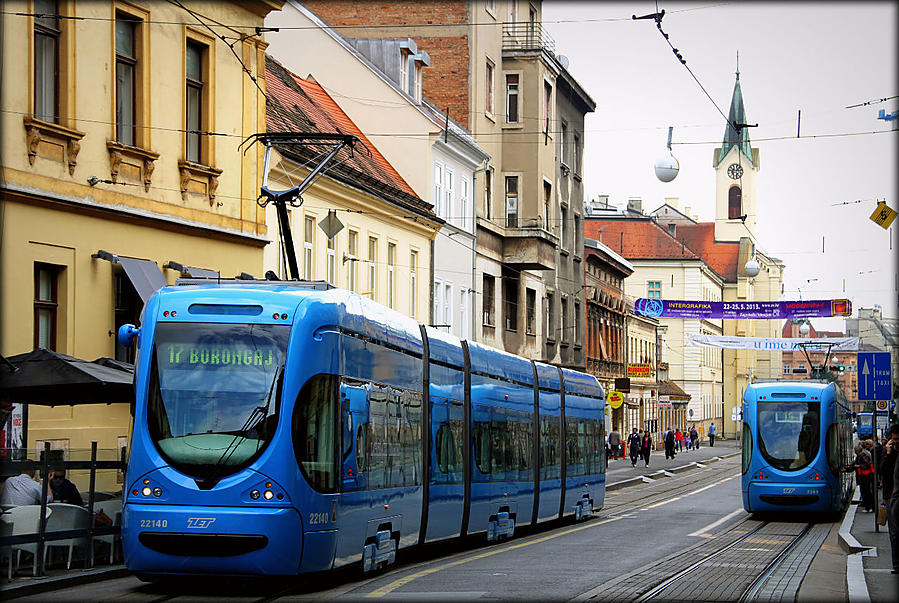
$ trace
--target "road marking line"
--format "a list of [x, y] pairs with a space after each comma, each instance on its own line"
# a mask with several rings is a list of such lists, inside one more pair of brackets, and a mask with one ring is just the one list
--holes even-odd
[[535, 539], [491, 550], [475, 555], [422, 570], [396, 580], [365, 595], [365, 598], [380, 598], [405, 585], [412, 581], [448, 568], [455, 567], [469, 562], [486, 558], [501, 553], [537, 544], [572, 533], [599, 526], [621, 519], [621, 517], [614, 517], [597, 522], [588, 522], [587, 524], [551, 534]]
[[729, 514], [706, 526], [692, 533], [688, 534], [688, 536], [692, 536], [711, 537], [711, 534], [707, 533], [744, 511], [742, 508], [738, 508]]

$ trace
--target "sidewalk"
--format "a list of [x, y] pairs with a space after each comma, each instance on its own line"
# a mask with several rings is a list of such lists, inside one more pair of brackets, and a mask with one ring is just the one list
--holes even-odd
[[641, 459], [637, 460], [636, 467], [632, 467], [629, 456], [609, 460], [607, 469], [606, 484], [612, 489], [642, 482], [642, 476], [656, 473], [663, 470], [672, 471], [693, 467], [692, 463], [702, 463], [717, 457], [721, 458], [739, 454], [741, 450], [740, 443], [734, 439], [723, 440], [717, 439], [714, 447], [709, 447], [706, 439], [697, 450], [684, 450], [676, 454], [674, 459], [665, 459], [664, 450], [656, 450], [651, 454], [648, 468]]
[[899, 575], [891, 574], [892, 564], [888, 526], [879, 526], [875, 532], [875, 513], [863, 513], [857, 504], [858, 492], [856, 492], [856, 499], [847, 512], [840, 534], [843, 547], [850, 553], [847, 560], [847, 582], [849, 589], [849, 598], [851, 602], [859, 601], [886, 602], [899, 600]]

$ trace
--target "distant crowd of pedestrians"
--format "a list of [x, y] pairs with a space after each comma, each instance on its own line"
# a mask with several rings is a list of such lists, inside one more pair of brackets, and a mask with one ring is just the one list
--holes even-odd
[[[618, 429], [612, 429], [607, 438], [608, 458], [617, 458], [621, 454], [628, 453], [633, 467], [640, 461], [644, 462], [645, 467], [649, 467], [651, 453], [654, 448], [654, 443], [652, 433], [634, 427], [624, 443]], [[699, 434], [694, 424], [687, 430], [667, 428], [662, 435], [666, 459], [673, 459], [678, 452], [694, 450], [699, 450]], [[715, 429], [714, 422], [709, 427], [709, 445], [714, 447]]]

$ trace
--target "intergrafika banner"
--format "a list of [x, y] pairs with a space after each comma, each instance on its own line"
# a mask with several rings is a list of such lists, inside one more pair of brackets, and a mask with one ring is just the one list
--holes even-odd
[[851, 300], [846, 299], [826, 300], [790, 301], [729, 302], [667, 300], [639, 298], [635, 304], [635, 314], [653, 317], [664, 317], [690, 319], [777, 319], [846, 316], [851, 316], [852, 312]]
[[699, 334], [689, 334], [690, 345], [723, 349], [732, 349], [770, 351], [800, 351], [804, 349], [811, 351], [858, 351], [859, 337], [827, 338], [774, 338], [752, 337], [720, 336]]

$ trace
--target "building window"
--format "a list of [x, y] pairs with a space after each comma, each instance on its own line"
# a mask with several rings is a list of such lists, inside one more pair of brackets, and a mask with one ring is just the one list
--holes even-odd
[[568, 326], [568, 302], [567, 297], [563, 296], [560, 301], [561, 321], [560, 327], [561, 331], [560, 340], [563, 342], [567, 342], [569, 338], [567, 330]]
[[347, 288], [352, 291], [356, 291], [357, 273], [358, 234], [356, 231], [350, 230], [348, 233], [348, 245], [347, 260], [349, 264], [347, 271]]
[[567, 230], [568, 208], [564, 206], [560, 206], [560, 245], [563, 250], [568, 250], [567, 234]]
[[582, 254], [582, 246], [579, 239], [582, 233], [581, 224], [579, 215], [575, 214], [573, 218], [573, 239], [572, 244], [576, 254]]
[[417, 275], [418, 255], [418, 251], [411, 251], [410, 254], [409, 266], [410, 272], [409, 282], [410, 290], [410, 316], [414, 318], [416, 317], [417, 309]]
[[483, 277], [482, 300], [483, 304], [483, 324], [486, 326], [495, 326], [495, 279], [492, 275], [484, 274]]
[[327, 275], [326, 279], [329, 284], [336, 286], [336, 260], [335, 237], [327, 238], [327, 265], [326, 269]]
[[567, 123], [563, 121], [560, 126], [560, 158], [562, 164], [566, 167], [570, 167], [569, 159], [568, 140], [568, 128]]
[[123, 144], [133, 146], [137, 143], [135, 128], [136, 119], [137, 87], [137, 60], [136, 43], [137, 23], [135, 18], [127, 14], [117, 13], [115, 25], [116, 99], [116, 140]]
[[58, 122], [59, 110], [59, 49], [61, 32], [58, 16], [58, 2], [45, 0], [35, 0], [34, 7], [35, 13], [43, 15], [34, 19], [34, 116], [41, 120], [54, 123]]
[[369, 295], [371, 299], [376, 299], [377, 291], [377, 247], [378, 239], [374, 237], [369, 237], [368, 251], [369, 273], [369, 280], [368, 284], [369, 290]]
[[519, 197], [518, 176], [505, 176], [506, 222], [506, 227], [511, 228], [518, 228], [518, 207]]
[[463, 177], [460, 180], [460, 194], [459, 198], [460, 202], [460, 218], [459, 222], [462, 227], [469, 232], [473, 229], [472, 220], [472, 209], [470, 197], [470, 182], [467, 178]]
[[509, 0], [508, 7], [508, 19], [510, 24], [517, 23], [517, 17], [518, 13], [517, 6], [517, 0]]
[[552, 230], [552, 208], [551, 204], [552, 196], [552, 187], [551, 183], [544, 181], [543, 185], [544, 193], [544, 198], [543, 202], [544, 206], [544, 229], [550, 233]]
[[581, 142], [579, 134], [575, 133], [573, 136], [573, 154], [574, 154], [572, 166], [571, 166], [573, 170], [576, 175], [581, 175]]
[[661, 281], [647, 281], [647, 299], [661, 299]]
[[412, 61], [410, 52], [405, 48], [400, 51], [400, 66], [401, 70], [400, 77], [400, 87], [405, 92], [410, 93], [409, 84], [409, 65]]
[[519, 278], [517, 274], [504, 274], [502, 279], [503, 285], [503, 312], [505, 324], [505, 329], [509, 331], [518, 331], [519, 289]]
[[494, 82], [495, 70], [494, 63], [488, 59], [486, 63], [486, 99], [485, 110], [488, 115], [492, 115], [494, 112]]
[[530, 288], [526, 288], [526, 333], [529, 335], [536, 335], [536, 291]]
[[554, 307], [554, 296], [552, 292], [547, 292], [546, 297], [544, 321], [545, 321], [544, 328], [545, 337], [549, 340], [554, 340], [553, 321], [552, 322]]
[[552, 117], [552, 85], [548, 82], [544, 82], [544, 102], [543, 106], [544, 120], [544, 132], [547, 136], [550, 132], [550, 128]]
[[506, 82], [506, 123], [519, 123], [519, 74], [508, 74], [505, 76]]
[[446, 165], [444, 172], [444, 202], [443, 204], [444, 216], [442, 216], [447, 222], [456, 223], [458, 220], [455, 214], [454, 200], [455, 198], [455, 175], [453, 169]]
[[574, 337], [573, 337], [575, 345], [581, 344], [581, 338], [580, 336], [582, 327], [581, 326], [581, 307], [579, 302], [575, 301], [574, 304]]
[[201, 133], [205, 128], [207, 117], [204, 110], [207, 66], [206, 62], [207, 46], [188, 39], [186, 49], [186, 103], [185, 107], [186, 151], [186, 160], [196, 163], [201, 163], [205, 160], [201, 138]]
[[395, 308], [395, 278], [396, 256], [396, 243], [388, 243], [387, 248], [387, 305], [391, 308]]
[[492, 210], [493, 202], [494, 178], [494, 168], [490, 167], [487, 172], [485, 180], [485, 217], [488, 221], [493, 219], [493, 214]]
[[422, 96], [423, 70], [423, 64], [419, 61], [414, 62], [414, 70], [413, 74], [414, 80], [413, 97], [416, 102], [421, 102]]
[[732, 186], [728, 192], [728, 219], [739, 219], [742, 215], [742, 194], [739, 186]]
[[443, 179], [444, 165], [439, 162], [435, 162], [434, 169], [434, 198], [433, 203], [435, 212], [439, 217], [444, 218], [443, 203], [444, 198], [443, 189]]
[[[123, 324], [138, 324], [143, 303], [127, 275], [122, 272], [114, 274], [114, 311], [115, 333]], [[135, 356], [135, 346], [123, 346], [115, 336], [115, 359], [123, 361], [133, 363]]]
[[496, 3], [495, 0], [486, 0], [485, 3], [485, 9], [491, 13], [495, 14], [496, 7]]
[[313, 280], [314, 272], [313, 266], [314, 256], [313, 252], [314, 246], [315, 218], [307, 216], [304, 221], [304, 280]]
[[58, 282], [60, 271], [58, 267], [47, 264], [35, 263], [34, 269], [34, 348], [43, 348], [56, 351], [57, 343]]
[[470, 290], [464, 287], [460, 287], [459, 308], [459, 322], [457, 332], [460, 338], [465, 339], [470, 338], [470, 315], [471, 299]]

